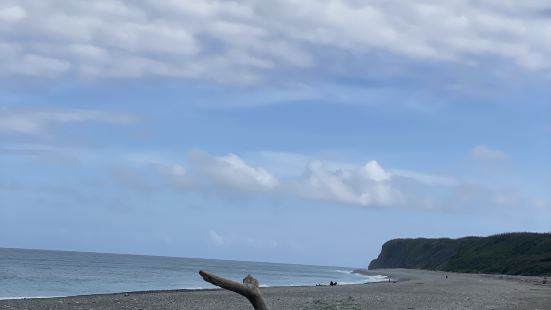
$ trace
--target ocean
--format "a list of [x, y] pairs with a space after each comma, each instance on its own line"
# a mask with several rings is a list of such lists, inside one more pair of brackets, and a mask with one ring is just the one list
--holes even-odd
[[289, 286], [327, 284], [331, 281], [336, 281], [340, 284], [351, 284], [384, 281], [384, 276], [368, 276], [352, 273], [354, 268], [237, 261], [172, 257], [60, 251], [15, 249], [0, 248], [0, 299], [32, 297], [47, 297], [137, 291], [179, 289], [199, 289], [214, 288], [197, 274], [202, 269], [238, 281], [250, 273], [260, 282], [261, 286]]

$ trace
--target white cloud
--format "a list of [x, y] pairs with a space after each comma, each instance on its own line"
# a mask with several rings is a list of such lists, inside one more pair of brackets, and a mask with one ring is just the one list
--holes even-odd
[[225, 238], [218, 233], [214, 230], [209, 230], [209, 237], [211, 241], [212, 242], [217, 246], [221, 246], [225, 244]]
[[92, 110], [83, 110], [79, 109], [65, 110], [42, 110], [38, 109], [28, 110], [0, 109], [0, 132], [36, 135], [43, 134], [49, 125], [55, 124], [91, 122], [98, 122], [122, 124], [129, 124], [135, 122], [135, 117], [129, 114], [108, 112]]
[[69, 62], [59, 59], [37, 55], [30, 54], [22, 56], [17, 63], [14, 63], [9, 66], [10, 69], [13, 73], [26, 75], [31, 76], [53, 76], [61, 74], [69, 71], [71, 66]]
[[406, 178], [410, 178], [419, 182], [428, 184], [441, 185], [445, 185], [450, 186], [457, 185], [458, 181], [454, 178], [450, 177], [435, 175], [414, 171], [398, 169], [392, 169], [390, 172], [392, 176], [394, 176]]
[[[263, 166], [270, 167], [270, 171], [278, 176], [289, 177], [294, 177], [299, 175], [309, 163], [318, 160], [313, 156], [287, 152], [265, 151], [250, 152], [246, 157]], [[399, 169], [391, 169], [387, 171], [383, 170], [384, 174], [384, 178], [396, 177], [409, 178], [422, 183], [438, 185], [446, 185], [450, 186], [459, 183], [454, 177], [425, 173], [411, 170]], [[324, 160], [322, 164], [330, 170], [349, 169], [355, 169], [359, 165], [352, 163], [339, 160]], [[372, 161], [371, 165], [375, 165], [376, 161]]]
[[366, 207], [377, 206], [395, 206], [400, 205], [404, 202], [402, 195], [398, 189], [394, 188], [390, 182], [390, 174], [385, 171], [376, 161], [369, 161], [366, 165], [352, 169], [329, 170], [322, 162], [316, 161], [309, 164], [303, 177], [298, 180], [292, 182], [293, 189], [298, 195], [317, 200], [364, 206]]
[[155, 161], [157, 162], [147, 161], [157, 167], [157, 171], [165, 178], [178, 187], [183, 188], [187, 188], [192, 185], [193, 181], [188, 172], [182, 165], [178, 164], [166, 164], [161, 162]]
[[25, 10], [19, 6], [15, 5], [11, 5], [11, 6], [0, 7], [0, 21], [7, 24], [18, 22], [27, 16], [27, 14]]
[[257, 238], [258, 236], [245, 235], [232, 233], [223, 235], [212, 229], [208, 233], [209, 241], [214, 245], [219, 247], [222, 246], [237, 248], [273, 249], [278, 247], [280, 243], [276, 240], [270, 239], [261, 239]]
[[191, 176], [197, 182], [206, 183], [205, 186], [216, 186], [238, 190], [251, 192], [260, 191], [267, 191], [276, 189], [279, 184], [278, 180], [274, 176], [264, 169], [260, 167], [254, 167], [249, 165], [236, 155], [231, 153], [225, 156], [214, 156], [205, 152], [197, 151], [193, 151], [188, 154], [188, 159], [190, 166]]
[[475, 147], [471, 150], [471, 156], [476, 159], [478, 160], [491, 161], [497, 161], [506, 160], [510, 157], [507, 154], [502, 151], [490, 148], [490, 147], [484, 145], [480, 145]]
[[214, 0], [179, 1], [131, 1], [109, 0], [92, 1], [32, 0], [4, 0], [0, 8], [0, 44], [13, 47], [9, 51], [0, 47], [0, 75], [9, 76], [33, 75], [38, 76], [74, 75], [104, 77], [136, 77], [157, 76], [214, 80], [226, 82], [254, 82], [263, 77], [267, 71], [315, 66], [324, 51], [346, 51], [361, 55], [376, 51], [382, 51], [417, 59], [475, 64], [480, 57], [492, 56], [509, 61], [529, 70], [551, 69], [551, 21], [548, 17], [548, 3], [544, 1], [525, 1], [521, 2], [485, 0], [475, 2], [456, 0], [445, 1], [427, 0], [420, 1], [288, 0], [261, 1], [251, 0], [232, 1]]

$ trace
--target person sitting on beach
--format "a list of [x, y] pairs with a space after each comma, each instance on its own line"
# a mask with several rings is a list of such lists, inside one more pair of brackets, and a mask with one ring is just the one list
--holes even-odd
[[330, 281], [330, 284], [328, 285], [333, 286], [335, 285], [333, 281]]

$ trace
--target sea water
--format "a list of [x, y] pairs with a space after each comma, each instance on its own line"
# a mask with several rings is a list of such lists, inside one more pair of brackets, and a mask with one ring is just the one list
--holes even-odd
[[332, 280], [342, 284], [351, 284], [384, 281], [383, 276], [366, 276], [351, 272], [354, 268], [237, 261], [189, 258], [79, 252], [37, 250], [11, 249], [0, 248], [0, 299], [31, 297], [47, 297], [135, 291], [181, 289], [199, 289], [214, 288], [198, 275], [198, 270], [205, 270], [238, 281], [248, 274], [252, 274], [264, 286], [289, 286], [327, 284]]

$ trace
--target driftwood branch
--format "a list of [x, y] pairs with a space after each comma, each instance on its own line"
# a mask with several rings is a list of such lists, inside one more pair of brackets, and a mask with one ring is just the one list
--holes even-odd
[[258, 281], [249, 275], [243, 279], [243, 283], [236, 282], [202, 270], [198, 272], [204, 280], [212, 284], [222, 288], [228, 290], [232, 291], [246, 297], [253, 306], [255, 310], [270, 310], [266, 303], [259, 289]]

